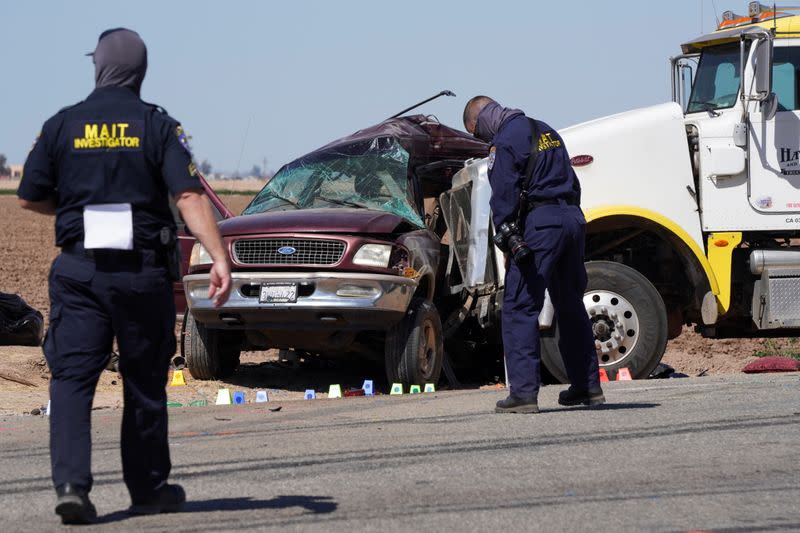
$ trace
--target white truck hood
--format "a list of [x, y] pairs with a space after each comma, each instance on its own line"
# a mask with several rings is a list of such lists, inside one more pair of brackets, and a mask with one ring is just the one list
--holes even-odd
[[571, 156], [588, 155], [594, 159], [589, 165], [575, 167], [582, 189], [582, 207], [589, 220], [612, 214], [633, 214], [647, 217], [674, 229], [679, 227], [704, 250], [704, 246], [696, 201], [691, 192], [695, 189], [682, 110], [677, 103], [668, 103], [617, 114], [576, 125], [559, 131]]

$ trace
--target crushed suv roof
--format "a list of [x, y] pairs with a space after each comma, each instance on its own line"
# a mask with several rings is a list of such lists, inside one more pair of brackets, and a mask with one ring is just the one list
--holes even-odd
[[401, 145], [410, 154], [412, 167], [432, 161], [446, 159], [468, 159], [474, 157], [486, 157], [488, 149], [487, 144], [467, 133], [439, 123], [435, 118], [423, 115], [412, 115], [386, 120], [380, 123], [361, 130], [332, 142], [303, 157], [311, 156], [316, 152], [380, 137], [395, 137]]

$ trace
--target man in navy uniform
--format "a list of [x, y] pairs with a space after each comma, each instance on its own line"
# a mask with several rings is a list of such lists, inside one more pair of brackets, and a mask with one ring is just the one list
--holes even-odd
[[492, 194], [490, 202], [499, 245], [508, 256], [502, 317], [502, 330], [510, 388], [509, 397], [496, 403], [496, 413], [538, 413], [538, 393], [540, 385], [540, 353], [538, 321], [547, 287], [562, 331], [558, 344], [572, 386], [558, 396], [560, 405], [599, 405], [605, 402], [599, 383], [598, 366], [592, 329], [582, 300], [587, 283], [584, 260], [585, 221], [580, 206], [580, 187], [564, 143], [556, 131], [542, 121], [530, 119], [520, 110], [505, 108], [487, 96], [475, 96], [465, 106], [464, 123], [467, 130], [490, 145], [488, 168]]
[[51, 372], [50, 440], [52, 477], [57, 495], [56, 511], [64, 523], [89, 523], [97, 516], [88, 494], [92, 487], [90, 422], [93, 397], [100, 374], [106, 366], [115, 335], [118, 340], [124, 397], [121, 444], [123, 476], [132, 500], [130, 512], [140, 514], [174, 511], [186, 500], [181, 486], [167, 483], [170, 467], [165, 390], [170, 359], [175, 350], [175, 310], [171, 286], [176, 277], [175, 224], [168, 199], [171, 194], [187, 225], [213, 257], [209, 295], [221, 306], [227, 299], [231, 283], [230, 268], [215, 220], [190, 155], [185, 135], [178, 122], [156, 106], [143, 102], [139, 95], [147, 64], [146, 47], [137, 33], [121, 28], [103, 32], [94, 51], [96, 89], [82, 102], [64, 109], [47, 121], [26, 161], [18, 195], [21, 207], [55, 217], [56, 245], [62, 249], [52, 266], [49, 279], [50, 319], [44, 350]]

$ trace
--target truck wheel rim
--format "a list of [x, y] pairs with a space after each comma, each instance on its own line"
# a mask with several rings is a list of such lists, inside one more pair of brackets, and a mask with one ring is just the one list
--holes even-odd
[[636, 346], [640, 333], [640, 325], [635, 307], [625, 297], [610, 291], [592, 291], [586, 293], [583, 300], [587, 310], [592, 328], [598, 361], [601, 367], [606, 366], [617, 365], [630, 356]]
[[419, 351], [419, 366], [421, 374], [426, 378], [429, 377], [430, 372], [433, 365], [433, 360], [435, 356], [435, 352], [436, 340], [433, 325], [426, 321], [423, 326], [423, 331]]

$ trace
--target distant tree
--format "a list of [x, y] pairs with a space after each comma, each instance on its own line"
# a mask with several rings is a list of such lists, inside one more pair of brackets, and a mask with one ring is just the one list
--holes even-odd
[[10, 173], [10, 169], [6, 167], [7, 159], [7, 158], [5, 154], [0, 154], [0, 175], [9, 175]]
[[208, 160], [203, 160], [198, 167], [200, 171], [203, 175], [210, 175], [212, 171], [213, 168], [211, 164]]
[[251, 168], [250, 175], [252, 176], [259, 177], [259, 179], [262, 175], [262, 168], [258, 165], [253, 165], [252, 170]]

